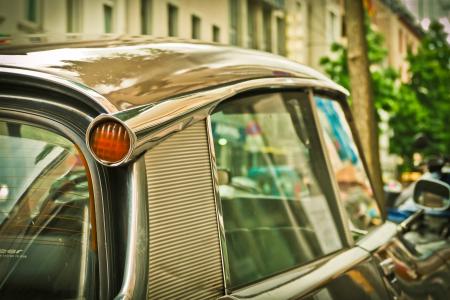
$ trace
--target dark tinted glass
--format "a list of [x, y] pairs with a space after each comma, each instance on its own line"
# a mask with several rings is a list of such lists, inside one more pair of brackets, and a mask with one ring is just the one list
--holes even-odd
[[95, 286], [95, 243], [93, 239], [90, 203], [91, 199], [87, 172], [82, 155], [70, 141], [52, 132], [36, 127], [15, 123], [0, 121], [0, 298], [17, 299], [37, 298], [42, 299], [85, 298], [94, 296], [88, 288]]

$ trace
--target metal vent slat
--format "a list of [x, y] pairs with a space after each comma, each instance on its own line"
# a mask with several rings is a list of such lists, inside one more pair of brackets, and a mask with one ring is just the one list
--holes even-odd
[[214, 299], [224, 294], [224, 289], [216, 211], [211, 174], [211, 169], [205, 122], [201, 121], [174, 135], [147, 152], [145, 156], [148, 184], [149, 206], [149, 233], [150, 237], [149, 254], [149, 287], [148, 294], [150, 299]]

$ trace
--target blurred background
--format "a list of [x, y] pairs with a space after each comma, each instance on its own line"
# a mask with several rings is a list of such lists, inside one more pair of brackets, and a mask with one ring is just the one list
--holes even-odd
[[[350, 89], [347, 59], [347, 36], [344, 0], [97, 0], [0, 0], [0, 42], [3, 47], [17, 43], [58, 43], [68, 41], [74, 42], [128, 35], [132, 36], [149, 35], [156, 37], [172, 37], [218, 43], [271, 52], [307, 65], [326, 73], [334, 80]], [[423, 162], [430, 158], [447, 158], [450, 151], [450, 126], [447, 121], [450, 111], [450, 95], [447, 88], [450, 81], [450, 0], [364, 0], [365, 14], [365, 28], [374, 96], [379, 143], [379, 153], [384, 183], [396, 180], [407, 182], [416, 180], [422, 170]]]

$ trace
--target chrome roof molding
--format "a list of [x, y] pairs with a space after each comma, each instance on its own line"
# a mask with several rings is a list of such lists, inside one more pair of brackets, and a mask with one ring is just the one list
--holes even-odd
[[157, 102], [177, 96], [190, 94], [198, 91], [260, 78], [305, 78], [328, 83], [333, 82], [327, 77], [313, 69], [280, 56], [265, 52], [213, 44], [191, 43], [169, 40], [136, 40], [129, 43], [124, 38], [113, 42], [68, 44], [47, 45], [46, 47], [35, 47], [5, 51], [0, 51], [0, 65], [46, 72], [72, 81], [90, 88], [103, 96], [118, 110], [125, 110], [130, 108]]
[[41, 71], [7, 66], [2, 66], [0, 60], [0, 67], [1, 81], [6, 80], [15, 76], [21, 78], [20, 84], [24, 84], [22, 80], [25, 79], [30, 81], [39, 80], [52, 83], [56, 85], [76, 92], [86, 97], [91, 100], [89, 104], [95, 108], [98, 112], [114, 113], [118, 111], [114, 105], [103, 96], [90, 88], [79, 83], [57, 75]]
[[[89, 150], [92, 130], [96, 125], [109, 119], [113, 121], [119, 121], [124, 125], [131, 136], [131, 148], [126, 157], [118, 162], [110, 163], [98, 159], [99, 162], [108, 166], [117, 166], [125, 164], [133, 160], [147, 150], [153, 147], [168, 137], [198, 121], [205, 119], [220, 102], [233, 96], [239, 93], [251, 90], [265, 88], [312, 88], [336, 93], [344, 96], [348, 95], [348, 91], [333, 82], [304, 78], [273, 78], [255, 79], [237, 83], [170, 99], [154, 104], [145, 105], [108, 115], [103, 114], [94, 119], [87, 130], [86, 140]], [[92, 156], [96, 156], [91, 150]]]

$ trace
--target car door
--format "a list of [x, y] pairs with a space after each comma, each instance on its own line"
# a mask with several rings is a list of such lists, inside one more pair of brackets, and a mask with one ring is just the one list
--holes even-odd
[[[295, 299], [300, 298], [323, 299], [387, 299], [391, 296], [380, 273], [378, 262], [363, 245], [356, 245], [351, 233], [345, 206], [339, 195], [339, 187], [331, 163], [324, 135], [319, 123], [319, 113], [311, 90], [291, 91], [254, 91], [238, 95], [218, 105], [210, 118], [216, 165], [218, 174], [225, 172], [229, 176], [217, 176], [226, 180], [219, 182], [220, 218], [223, 222], [222, 237], [226, 294], [225, 299]], [[382, 222], [378, 212], [371, 220], [361, 220], [361, 224], [368, 224], [376, 229]], [[396, 228], [388, 225], [384, 232], [394, 233]], [[364, 182], [370, 190], [370, 182]], [[379, 212], [375, 201], [374, 210]]]

